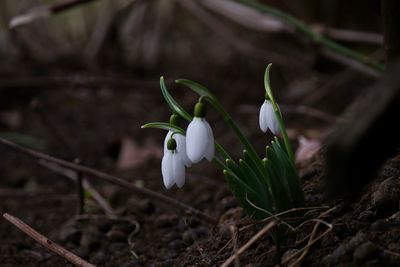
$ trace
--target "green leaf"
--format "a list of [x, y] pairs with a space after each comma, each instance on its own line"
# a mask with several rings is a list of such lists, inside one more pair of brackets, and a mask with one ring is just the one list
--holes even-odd
[[175, 125], [169, 123], [161, 122], [151, 122], [153, 123], [148, 123], [144, 125], [141, 126], [141, 128], [155, 128], [170, 131], [184, 135], [185, 135], [185, 130]]
[[280, 169], [285, 170], [284, 177], [286, 180], [289, 191], [296, 207], [305, 207], [305, 199], [304, 194], [301, 183], [296, 171], [295, 167], [293, 163], [289, 158], [287, 154], [276, 142], [272, 142], [272, 146], [275, 153], [273, 153], [276, 157], [276, 161], [281, 165]]
[[183, 118], [188, 121], [191, 121], [192, 119], [191, 115], [183, 108], [179, 105], [171, 95], [168, 90], [165, 84], [164, 77], [161, 77], [160, 80], [160, 87], [163, 95], [167, 103], [170, 108], [174, 113], [179, 115]]
[[274, 95], [273, 97], [272, 91], [270, 85], [270, 80], [269, 76], [270, 70], [272, 66], [272, 63], [269, 63], [267, 67], [264, 76], [264, 85], [266, 93], [269, 99], [273, 104], [277, 103], [275, 101]]
[[200, 96], [203, 97], [207, 97], [209, 100], [216, 101], [216, 97], [204, 86], [196, 82], [186, 79], [179, 79], [175, 81], [177, 84], [181, 84], [186, 86], [196, 93]]
[[[260, 198], [256, 192], [248, 186], [235, 175], [232, 171], [228, 170], [224, 170], [223, 173], [226, 180], [231, 190], [237, 199], [240, 205], [250, 217], [252, 217], [257, 220], [261, 220], [268, 216], [265, 212], [260, 210], [255, 207], [263, 208], [263, 204], [260, 202]], [[255, 205], [256, 207], [252, 206]], [[251, 203], [248, 202], [251, 201]]]
[[276, 210], [278, 213], [284, 211], [285, 211], [293, 207], [293, 205], [291, 197], [287, 187], [282, 179], [282, 177], [278, 174], [277, 169], [268, 158], [264, 160], [264, 165], [267, 172], [270, 177], [271, 185], [271, 190], [272, 190], [275, 202], [274, 202]]

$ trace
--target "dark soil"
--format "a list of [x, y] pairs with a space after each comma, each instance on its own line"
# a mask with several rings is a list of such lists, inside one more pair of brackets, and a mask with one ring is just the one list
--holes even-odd
[[[139, 126], [145, 122], [167, 120], [168, 113], [155, 79], [154, 85], [134, 90], [119, 88], [90, 88], [62, 86], [49, 90], [25, 91], [26, 103], [8, 101], [8, 106], [1, 114], [16, 114], [21, 121], [12, 124], [3, 119], [1, 129], [28, 134], [45, 142], [44, 152], [70, 160], [79, 157], [86, 165], [124, 177], [131, 182], [166, 194], [220, 219], [220, 223], [214, 226], [152, 199], [140, 198], [122, 188], [98, 182], [94, 179], [90, 179], [100, 193], [104, 195], [121, 218], [117, 220], [108, 219], [89, 197], [87, 201], [85, 219], [76, 217], [77, 204], [74, 184], [67, 179], [43, 168], [32, 159], [1, 147], [0, 190], [0, 213], [7, 212], [16, 216], [42, 233], [93, 264], [103, 266], [218, 266], [233, 254], [231, 235], [226, 226], [227, 222], [245, 223], [249, 220], [238, 207], [221, 174], [206, 161], [188, 170], [187, 184], [182, 188], [168, 191], [163, 188], [160, 170], [160, 153], [164, 134], [154, 130], [141, 130]], [[307, 202], [310, 207], [328, 207], [307, 213], [300, 221], [308, 221], [298, 232], [290, 237], [288, 244], [278, 250], [269, 236], [262, 237], [239, 258], [242, 266], [273, 266], [305, 246], [316, 222], [311, 220], [331, 209], [321, 220], [333, 226], [333, 230], [311, 246], [301, 266], [400, 266], [400, 155], [388, 161], [372, 184], [359, 195], [343, 199], [327, 199], [324, 194], [324, 166], [323, 151], [315, 157], [302, 163], [299, 170], [306, 194]], [[0, 222], [0, 266], [68, 266], [66, 261], [43, 248], [2, 218]], [[235, 84], [241, 90], [225, 89], [216, 92], [234, 115], [260, 150], [269, 139], [260, 133], [257, 124], [257, 114], [243, 114], [237, 106], [237, 102], [259, 106], [263, 88], [256, 82], [253, 90], [243, 97], [243, 84]], [[310, 119], [299, 120], [300, 115], [289, 116], [289, 125], [294, 137], [299, 134], [320, 135], [329, 125]], [[136, 144], [136, 154], [140, 163], [123, 170], [117, 168], [116, 163], [121, 151], [121, 145], [127, 137]], [[237, 156], [241, 153], [235, 140], [215, 114], [211, 112], [212, 123], [218, 139]], [[239, 228], [237, 243], [239, 247], [252, 237], [262, 226], [251, 225]], [[193, 96], [184, 94], [178, 89], [179, 98], [188, 108], [196, 100]], [[338, 112], [337, 105], [319, 103], [334, 114]], [[34, 98], [41, 102], [40, 111], [28, 105]], [[327, 229], [326, 225], [320, 224], [315, 233], [316, 238]], [[345, 106], [352, 99], [344, 99], [339, 105]]]

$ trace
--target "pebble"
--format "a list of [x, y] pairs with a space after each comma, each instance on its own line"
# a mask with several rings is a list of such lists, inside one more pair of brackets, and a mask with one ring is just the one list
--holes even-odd
[[378, 211], [383, 213], [392, 210], [394, 211], [398, 209], [400, 196], [400, 179], [392, 177], [385, 180], [378, 186], [376, 191], [372, 194], [371, 198], [373, 204]]
[[183, 232], [182, 237], [183, 242], [184, 242], [189, 245], [193, 243], [194, 239], [193, 239], [195, 235], [195, 232], [191, 229], [190, 229]]
[[355, 235], [355, 236], [350, 239], [349, 244], [348, 246], [350, 250], [352, 250], [356, 248], [367, 241], [367, 235], [364, 233], [360, 231]]
[[375, 244], [370, 241], [368, 241], [364, 243], [355, 250], [353, 254], [353, 258], [356, 262], [361, 263], [367, 260], [368, 259], [375, 257], [379, 251], [379, 249]]

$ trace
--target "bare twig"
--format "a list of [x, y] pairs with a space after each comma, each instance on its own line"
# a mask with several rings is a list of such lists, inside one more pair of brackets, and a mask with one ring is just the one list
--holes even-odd
[[152, 198], [158, 201], [175, 207], [179, 209], [193, 214], [198, 216], [203, 219], [211, 223], [216, 224], [218, 220], [190, 206], [174, 199], [149, 189], [143, 187], [139, 187], [129, 182], [122, 178], [110, 175], [95, 169], [90, 168], [82, 165], [79, 165], [57, 158], [51, 156], [31, 149], [25, 148], [7, 140], [0, 137], [0, 144], [4, 145], [15, 150], [23, 153], [32, 157], [55, 163], [61, 166], [77, 171], [81, 171], [81, 172], [104, 181], [117, 185], [143, 196]]
[[23, 222], [19, 219], [5, 212], [3, 215], [4, 218], [33, 239], [43, 246], [57, 254], [73, 264], [77, 266], [88, 267], [95, 267], [95, 266], [86, 261], [67, 250], [59, 245], [55, 243], [32, 228]]
[[229, 229], [230, 231], [233, 244], [233, 249], [235, 257], [235, 267], [239, 267], [240, 265], [240, 263], [238, 255], [237, 232], [237, 230], [235, 226], [233, 225], [229, 225]]
[[[84, 201], [83, 180], [82, 174], [81, 172], [77, 172], [76, 179], [76, 184], [77, 196], [78, 204], [77, 213], [79, 214], [83, 214], [84, 210], [84, 205], [85, 205]], [[81, 161], [78, 158], [74, 160], [76, 164], [80, 165]]]
[[221, 266], [221, 267], [225, 267], [229, 266], [232, 262], [244, 252], [259, 239], [263, 236], [277, 224], [277, 222], [276, 221], [272, 221], [262, 229], [247, 242], [233, 255], [226, 260]]
[[[87, 179], [84, 179], [82, 184], [84, 189], [88, 191], [96, 202], [98, 203], [99, 207], [103, 209], [106, 215], [110, 217], [115, 217], [116, 215], [114, 210], [113, 209], [103, 197], [92, 185]], [[50, 170], [66, 177], [74, 181], [76, 181], [77, 177], [77, 172], [59, 166], [59, 165], [43, 160], [39, 160], [39, 164]]]

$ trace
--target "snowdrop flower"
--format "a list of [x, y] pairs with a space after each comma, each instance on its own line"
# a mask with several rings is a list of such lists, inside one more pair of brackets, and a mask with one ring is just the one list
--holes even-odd
[[214, 136], [211, 128], [209, 124], [205, 118], [205, 105], [199, 102], [195, 105], [194, 118], [190, 123], [187, 129], [186, 136], [186, 151], [188, 157], [192, 163], [196, 163], [200, 162], [204, 157], [210, 162], [214, 156], [215, 152]]
[[161, 168], [163, 179], [164, 184], [167, 189], [170, 189], [175, 183], [180, 189], [185, 183], [185, 166], [179, 153], [176, 149], [178, 145], [174, 139], [170, 138], [167, 143], [167, 150], [164, 154], [161, 165]]
[[[186, 148], [186, 138], [184, 135], [177, 133], [176, 132], [173, 136], [176, 141], [177, 146], [177, 150], [185, 166], [189, 167], [193, 164], [192, 163], [188, 157], [187, 155]], [[173, 133], [172, 131], [169, 131], [166, 136], [165, 138], [164, 145], [164, 154], [168, 152], [167, 144]]]
[[269, 128], [274, 135], [275, 135], [279, 134], [280, 130], [278, 121], [277, 120], [273, 106], [270, 100], [265, 100], [261, 107], [259, 115], [259, 123], [261, 130], [265, 133]]

